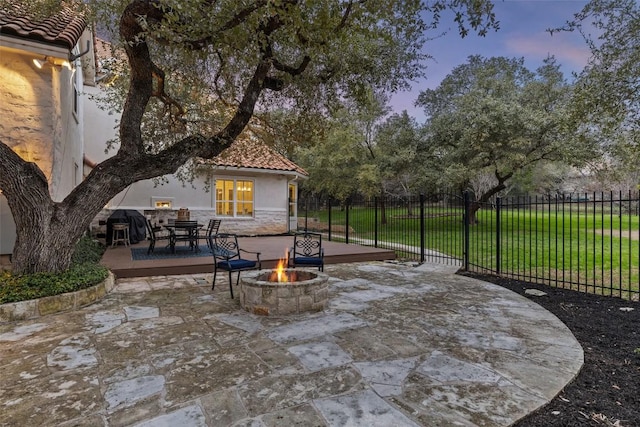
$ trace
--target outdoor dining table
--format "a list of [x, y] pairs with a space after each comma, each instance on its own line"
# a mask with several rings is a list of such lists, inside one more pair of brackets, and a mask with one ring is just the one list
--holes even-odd
[[[170, 243], [169, 246], [172, 253], [175, 253], [175, 247], [176, 241], [188, 241], [191, 249], [199, 253], [198, 236], [198, 230], [203, 227], [203, 224], [196, 223], [195, 221], [188, 221], [182, 222], [176, 221], [176, 222], [163, 225], [171, 235]], [[186, 233], [180, 234], [175, 232], [182, 230]]]

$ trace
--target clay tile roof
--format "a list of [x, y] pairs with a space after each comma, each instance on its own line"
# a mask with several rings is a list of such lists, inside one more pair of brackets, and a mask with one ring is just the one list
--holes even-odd
[[265, 144], [254, 140], [244, 139], [238, 139], [213, 160], [206, 160], [205, 163], [219, 167], [233, 167], [295, 172], [305, 176], [309, 176], [307, 172], [293, 162], [278, 153]]
[[17, 5], [6, 9], [0, 10], [0, 33], [7, 35], [44, 43], [51, 44], [64, 47], [70, 50], [75, 46], [87, 25], [87, 23], [81, 13], [65, 6], [60, 11], [53, 15], [42, 19], [38, 19], [28, 16], [24, 9]]

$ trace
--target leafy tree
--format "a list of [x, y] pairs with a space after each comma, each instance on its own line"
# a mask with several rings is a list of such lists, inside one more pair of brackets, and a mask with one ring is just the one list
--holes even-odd
[[[122, 76], [114, 81], [114, 100], [123, 95], [119, 128], [119, 147], [115, 155], [102, 162], [62, 201], [52, 200], [45, 176], [35, 164], [24, 160], [7, 145], [0, 142], [0, 185], [16, 221], [17, 235], [13, 256], [13, 268], [16, 273], [65, 270], [69, 265], [74, 245], [95, 216], [112, 197], [134, 182], [172, 173], [193, 157], [213, 158], [240, 135], [255, 114], [279, 108], [319, 109], [343, 99], [359, 100], [364, 89], [395, 90], [422, 74], [421, 53], [425, 29], [437, 22], [442, 10], [454, 10], [461, 34], [473, 28], [481, 33], [497, 26], [489, 0], [438, 0], [426, 3], [409, 0], [308, 0], [220, 0], [140, 0], [118, 1], [94, 0], [90, 5], [98, 21], [118, 31], [113, 42], [127, 54]], [[62, 3], [52, 0], [21, 2], [32, 11], [45, 3]], [[12, 2], [1, 0], [3, 8], [14, 11]], [[80, 11], [84, 3], [79, 2], [71, 6]], [[433, 16], [433, 22], [424, 22], [423, 16]]]
[[565, 186], [572, 173], [574, 174], [578, 172], [563, 162], [543, 162], [532, 165], [533, 166], [516, 174], [508, 185], [507, 194], [534, 194], [545, 195], [551, 198], [566, 192]]
[[309, 173], [311, 178], [304, 185], [305, 189], [312, 192], [325, 194], [342, 201], [355, 194], [364, 194], [369, 195], [378, 194], [380, 190], [380, 173], [373, 165], [376, 156], [374, 140], [376, 122], [388, 112], [384, 96], [376, 96], [370, 90], [363, 105], [355, 103], [345, 103], [332, 110], [325, 123], [325, 133], [311, 144], [306, 144], [296, 151], [296, 158]]
[[590, 48], [592, 55], [588, 64], [578, 77], [572, 112], [573, 120], [580, 125], [578, 136], [584, 140], [597, 140], [606, 154], [606, 161], [599, 161], [590, 165], [600, 183], [600, 189], [606, 189], [626, 187], [632, 189], [639, 183], [637, 173], [637, 160], [640, 156], [640, 98], [637, 91], [640, 86], [640, 4], [635, 0], [592, 0], [563, 27], [549, 31], [567, 30], [580, 32]]
[[296, 161], [296, 151], [298, 147], [308, 146], [312, 146], [326, 137], [328, 122], [327, 118], [321, 113], [312, 111], [299, 111], [279, 109], [272, 112], [267, 112], [261, 115], [263, 122], [265, 131], [259, 134], [263, 141], [268, 144], [281, 154], [290, 159]]
[[580, 31], [591, 50], [592, 54], [588, 64], [580, 74], [576, 86], [574, 110], [575, 119], [583, 124], [581, 129], [585, 138], [594, 134], [607, 148], [618, 139], [616, 135], [621, 132], [625, 134], [625, 144], [631, 142], [638, 148], [640, 125], [640, 98], [637, 91], [640, 86], [640, 4], [635, 0], [592, 0], [563, 27], [552, 31], [565, 30]]
[[483, 193], [475, 195], [470, 222], [475, 223], [475, 213], [483, 203], [507, 188], [507, 182], [518, 173], [541, 161], [564, 160], [578, 164], [588, 157], [589, 146], [577, 146], [570, 137], [570, 127], [566, 117], [566, 105], [571, 93], [571, 87], [565, 80], [554, 59], [549, 57], [536, 72], [529, 71], [523, 64], [523, 59], [512, 59], [500, 57], [486, 59], [479, 56], [470, 56], [467, 63], [455, 68], [436, 89], [421, 92], [416, 104], [423, 106], [427, 115], [426, 132], [430, 155], [434, 161], [431, 166], [440, 172], [442, 185], [468, 185], [475, 175], [489, 173], [495, 178], [492, 185], [485, 188]]
[[410, 117], [406, 110], [399, 114], [394, 114], [378, 127], [375, 139], [375, 147], [377, 152], [376, 165], [381, 175], [381, 186], [384, 194], [405, 196], [414, 194], [420, 190], [424, 171], [418, 159], [418, 154], [421, 144], [421, 138], [419, 126], [414, 118]]

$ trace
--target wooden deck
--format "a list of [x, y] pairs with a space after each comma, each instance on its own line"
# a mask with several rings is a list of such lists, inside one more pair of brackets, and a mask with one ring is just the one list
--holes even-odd
[[[132, 260], [130, 247], [118, 246], [113, 248], [108, 248], [103, 257], [101, 263], [110, 269], [117, 278], [138, 277], [146, 276], [188, 274], [213, 273], [212, 257], [207, 256], [152, 260]], [[325, 264], [377, 261], [395, 259], [395, 252], [391, 250], [333, 242], [324, 240], [322, 244], [325, 252]], [[245, 237], [239, 238], [239, 244], [242, 249], [261, 253], [262, 268], [273, 268], [280, 258], [284, 257], [285, 252], [293, 243], [293, 236], [271, 236], [267, 237]], [[131, 247], [148, 247], [148, 242], [141, 242]]]

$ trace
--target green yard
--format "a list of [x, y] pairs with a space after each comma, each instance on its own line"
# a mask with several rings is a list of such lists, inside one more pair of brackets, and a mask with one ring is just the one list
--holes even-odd
[[[545, 209], [503, 209], [500, 216], [500, 266], [498, 260], [497, 214], [495, 210], [480, 210], [477, 215], [479, 224], [470, 227], [469, 242], [469, 257], [470, 269], [494, 273], [499, 271], [501, 275], [610, 295], [628, 297], [628, 291], [634, 292], [637, 299], [640, 280], [640, 221], [639, 216], [593, 209], [576, 205], [571, 208], [546, 204]], [[373, 244], [377, 237], [378, 246], [390, 244], [397, 248], [399, 244], [415, 248], [414, 254], [403, 246], [400, 256], [418, 257], [420, 244], [420, 211], [416, 208], [409, 210], [405, 207], [386, 207], [387, 223], [383, 225], [380, 210], [377, 215], [377, 234], [375, 209], [367, 207], [351, 207], [348, 212], [349, 242]], [[426, 206], [425, 211], [425, 249], [463, 260], [464, 233], [463, 222], [464, 209], [455, 207]], [[333, 208], [331, 212], [332, 240], [344, 240], [348, 215], [345, 209]], [[325, 231], [329, 222], [329, 212], [325, 209], [308, 213], [309, 217], [318, 220], [309, 222], [310, 229], [319, 224]]]

